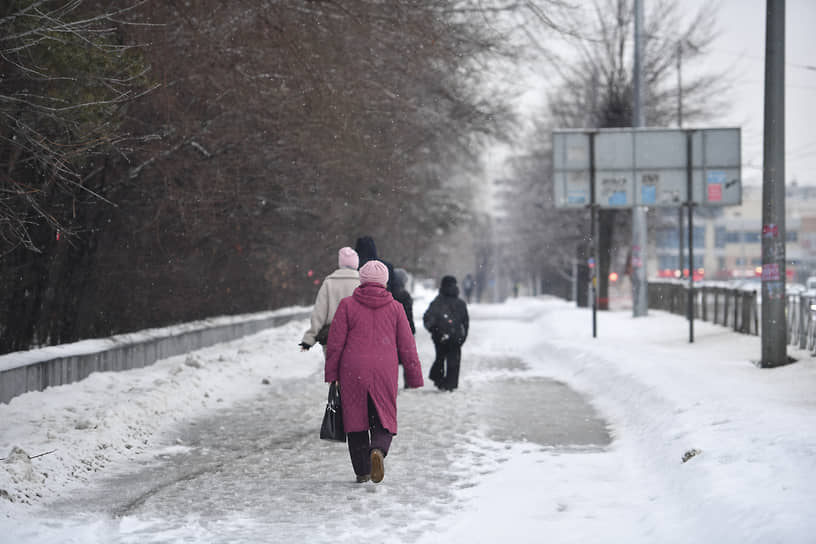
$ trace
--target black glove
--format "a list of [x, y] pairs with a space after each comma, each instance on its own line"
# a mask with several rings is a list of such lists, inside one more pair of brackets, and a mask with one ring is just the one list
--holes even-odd
[[299, 345], [302, 349], [309, 350], [312, 346], [303, 342], [302, 341]]

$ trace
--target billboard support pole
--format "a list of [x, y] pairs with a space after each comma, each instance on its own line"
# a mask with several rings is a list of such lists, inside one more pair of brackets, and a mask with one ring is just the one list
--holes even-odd
[[689, 285], [687, 299], [687, 314], [689, 325], [689, 342], [694, 343], [694, 252], [693, 223], [693, 160], [692, 156], [693, 148], [693, 131], [689, 129], [686, 133], [687, 161], [687, 202], [686, 202], [688, 217], [688, 253]]
[[591, 270], [592, 294], [592, 328], [593, 338], [597, 338], [597, 311], [599, 304], [598, 278], [599, 262], [598, 258], [597, 221], [596, 219], [598, 206], [596, 201], [595, 184], [595, 132], [589, 132], [589, 168], [590, 190], [591, 233], [592, 244], [590, 253], [594, 262]]
[[[632, 273], [633, 317], [641, 317], [648, 315], [648, 285], [647, 266], [648, 258], [647, 215], [645, 206], [634, 205], [632, 209], [632, 250], [633, 260]], [[634, 94], [632, 127], [644, 127], [644, 114], [642, 106], [642, 54], [643, 0], [635, 0], [634, 7], [635, 14], [634, 35], [634, 51], [633, 88]], [[635, 252], [637, 252], [637, 260], [635, 260]]]

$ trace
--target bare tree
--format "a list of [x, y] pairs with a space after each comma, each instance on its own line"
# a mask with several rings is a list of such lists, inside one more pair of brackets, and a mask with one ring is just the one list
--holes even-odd
[[[460, 225], [470, 218], [471, 187], [459, 182], [477, 170], [484, 138], [501, 133], [510, 109], [481, 87], [485, 58], [502, 52], [504, 31], [484, 21], [504, 8], [501, 1], [362, 0], [352, 3], [312, 0], [154, 1], [128, 12], [136, 25], [117, 26], [119, 44], [151, 44], [141, 50], [142, 68], [121, 81], [137, 82], [147, 64], [152, 93], [123, 105], [134, 93], [94, 101], [112, 134], [151, 134], [136, 148], [122, 150], [118, 140], [105, 131], [87, 141], [104, 143], [107, 149], [84, 147], [83, 160], [58, 183], [44, 166], [31, 180], [45, 179], [59, 196], [60, 227], [77, 233], [71, 245], [54, 242], [54, 225], [46, 223], [30, 237], [42, 255], [24, 256], [18, 247], [0, 267], [3, 288], [0, 350], [25, 349], [33, 343], [54, 343], [223, 314], [246, 312], [313, 301], [316, 280], [332, 269], [336, 249], [364, 234], [373, 235], [383, 256], [404, 268], [426, 268], [434, 233]], [[51, 83], [68, 97], [82, 96], [76, 89], [61, 88], [79, 74], [68, 72]], [[84, 190], [64, 195], [55, 188], [78, 185], [99, 195], [82, 201]], [[105, 21], [94, 5], [88, 4], [88, 20]]]
[[121, 128], [121, 111], [124, 105], [149, 90], [146, 67], [134, 47], [121, 45], [119, 29], [139, 3], [134, 2], [101, 11], [81, 1], [26, 0], [6, 3], [0, 10], [0, 71], [3, 75], [0, 90], [0, 256], [21, 245], [30, 250], [41, 251], [44, 243], [31, 232], [42, 224], [54, 236], [70, 237], [81, 227], [74, 220], [77, 203], [90, 199], [106, 200], [89, 186], [88, 180], [101, 172], [104, 156], [117, 148], [121, 152], [133, 138]]
[[[547, 119], [538, 124], [539, 137], [532, 140], [543, 143], [514, 160], [516, 193], [528, 195], [545, 193], [519, 209], [517, 203], [507, 204], [514, 206], [521, 251], [528, 257], [532, 271], [546, 267], [551, 278], [570, 277], [575, 256], [588, 235], [588, 214], [575, 210], [565, 212], [552, 206], [551, 154], [548, 135], [552, 128], [632, 127], [632, 66], [633, 10], [631, 0], [594, 0], [588, 14], [584, 12], [564, 12], [563, 24], [570, 32], [575, 54], [571, 56], [550, 54], [553, 59], [552, 67], [562, 81], [549, 94]], [[721, 108], [727, 77], [698, 70], [690, 77], [684, 77], [682, 90], [677, 88], [675, 67], [678, 44], [684, 44], [684, 61], [692, 65], [702, 59], [715, 35], [715, 4], [707, 4], [689, 19], [682, 16], [680, 3], [675, 0], [657, 0], [647, 4], [643, 53], [645, 119], [647, 126], [670, 126], [676, 122], [677, 98], [682, 95], [685, 121], [703, 121]], [[609, 265], [617, 253], [617, 247], [628, 247], [630, 214], [603, 209], [600, 215], [600, 247], [599, 280], [602, 299], [607, 297]]]

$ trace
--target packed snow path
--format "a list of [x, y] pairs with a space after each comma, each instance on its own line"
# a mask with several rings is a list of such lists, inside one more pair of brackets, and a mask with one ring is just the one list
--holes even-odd
[[[524, 378], [525, 365], [511, 358], [466, 357], [464, 379], [460, 390], [450, 394], [427, 388], [399, 392], [400, 432], [386, 461], [386, 480], [380, 484], [355, 484], [345, 444], [320, 441], [317, 436], [326, 390], [321, 373], [271, 384], [262, 396], [177, 427], [158, 448], [166, 451], [117, 477], [103, 481], [52, 507], [57, 518], [79, 520], [102, 511], [110, 516], [108, 542], [148, 542], [187, 537], [212, 542], [261, 542], [273, 534], [275, 542], [341, 542], [357, 538], [345, 530], [349, 527], [367, 527], [376, 534], [396, 533], [400, 542], [412, 541], [424, 534], [434, 532], [440, 516], [455, 506], [454, 490], [473, 485], [474, 476], [486, 474], [511, 453], [501, 453], [505, 443], [527, 443], [528, 450], [598, 451], [610, 441], [604, 424], [582, 398], [560, 382], [538, 378]], [[123, 531], [119, 519], [140, 519], [139, 526]]]

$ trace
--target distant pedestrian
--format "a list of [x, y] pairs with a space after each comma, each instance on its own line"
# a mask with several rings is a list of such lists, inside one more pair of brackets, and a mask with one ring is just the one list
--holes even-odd
[[465, 277], [462, 283], [462, 286], [466, 301], [469, 305], [471, 302], [471, 298], [475, 282], [471, 274], [469, 272]]
[[346, 432], [351, 462], [358, 482], [381, 481], [384, 476], [384, 459], [388, 453], [393, 436], [397, 433], [397, 416], [398, 364], [404, 365], [407, 387], [420, 387], [424, 384], [415, 342], [403, 308], [386, 289], [389, 277], [387, 267], [377, 259], [366, 263], [359, 271], [361, 284], [350, 297], [343, 299], [338, 306], [329, 334], [325, 367], [325, 382], [338, 382], [340, 388], [344, 427]]
[[393, 278], [389, 281], [393, 298], [402, 304], [406, 314], [412, 334], [415, 335], [416, 331], [413, 316], [413, 299], [406, 285], [408, 276], [404, 269], [399, 268], [394, 270]]
[[307, 351], [316, 343], [323, 345], [324, 355], [330, 326], [340, 301], [347, 296], [351, 296], [355, 289], [360, 283], [357, 268], [359, 259], [357, 253], [349, 247], [343, 247], [338, 252], [338, 269], [325, 278], [318, 292], [311, 315], [310, 328], [304, 333], [300, 346], [302, 351]]
[[458, 387], [461, 353], [461, 348], [467, 338], [469, 327], [469, 319], [466, 302], [459, 298], [459, 291], [455, 277], [451, 276], [444, 276], [441, 281], [439, 293], [429, 306], [423, 317], [424, 327], [431, 333], [436, 352], [435, 360], [430, 370], [429, 377], [439, 389], [446, 391], [453, 391]]
[[[392, 285], [392, 295], [394, 299], [401, 303], [404, 309], [412, 333], [415, 337], [416, 332], [413, 315], [413, 299], [406, 286], [408, 276], [404, 269], [399, 268], [394, 270], [394, 276], [389, 283]], [[407, 371], [403, 367], [403, 375], [405, 387], [408, 388], [408, 378]]]

